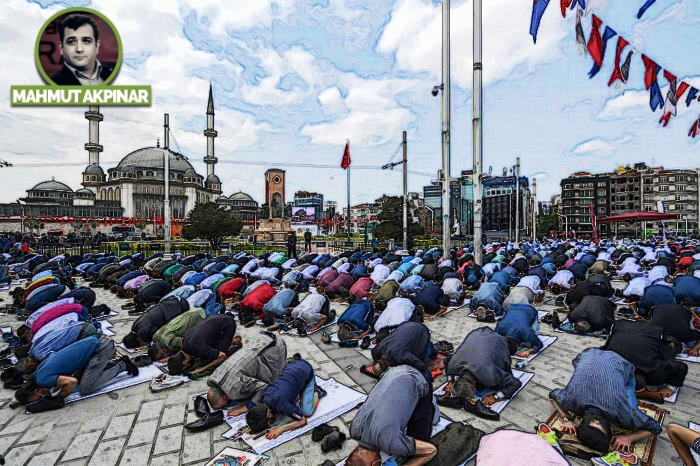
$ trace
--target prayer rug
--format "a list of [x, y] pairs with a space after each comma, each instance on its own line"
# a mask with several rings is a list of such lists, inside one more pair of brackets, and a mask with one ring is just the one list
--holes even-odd
[[607, 339], [609, 335], [609, 332], [605, 331], [602, 333], [598, 333], [591, 331], [585, 334], [580, 334], [574, 330], [574, 326], [567, 318], [561, 323], [559, 328], [554, 330], [556, 331], [554, 332], [567, 333], [578, 336], [593, 337], [598, 338]]
[[[491, 406], [490, 408], [497, 413], [501, 413], [505, 408], [529, 382], [534, 377], [533, 373], [521, 371], [513, 369], [512, 373], [514, 377], [521, 381], [521, 386], [510, 399], [500, 401]], [[435, 396], [440, 396], [444, 395], [444, 389], [447, 384], [447, 382], [433, 392]], [[476, 394], [476, 398], [480, 399], [491, 391], [481, 389]]]
[[[697, 432], [700, 433], [700, 424], [692, 423], [694, 422], [689, 422], [688, 427], [688, 428]], [[695, 452], [691, 450], [691, 453], [694, 459], [697, 464], [700, 464], [700, 454], [696, 453]]]
[[[635, 442], [633, 453], [637, 455], [641, 466], [652, 466], [653, 460], [657, 440], [656, 436]], [[664, 409], [652, 404], [640, 401], [638, 404], [640, 410], [657, 421], [661, 425], [663, 425], [663, 421], [667, 411]], [[546, 423], [554, 430], [560, 433], [562, 422], [561, 415], [555, 410], [550, 416]], [[568, 443], [573, 444], [577, 443], [579, 439], [574, 435], [566, 434], [557, 436], [562, 439], [566, 439]], [[612, 429], [613, 436], [629, 432], [629, 430], [613, 424]]]
[[689, 350], [684, 350], [684, 352], [679, 355], [677, 355], [676, 359], [686, 362], [700, 363], [700, 357], [694, 356], [689, 356], [687, 352]]
[[306, 335], [299, 335], [298, 330], [294, 329], [286, 330], [281, 330], [279, 334], [287, 335], [295, 337], [303, 337], [314, 334], [326, 328], [337, 324], [337, 316], [333, 321], [322, 326], [316, 330], [312, 332], [308, 331], [311, 327], [309, 324], [307, 327], [307, 331]]
[[[554, 336], [543, 335], [539, 334], [538, 337], [544, 346], [539, 352], [532, 354], [526, 358], [519, 357], [515, 355], [511, 356], [514, 359], [520, 360], [528, 362], [532, 361], [535, 357], [539, 355], [556, 341], [558, 337]], [[521, 350], [526, 348], [518, 348]]]
[[[366, 400], [367, 396], [342, 384], [331, 378], [326, 381], [316, 376], [316, 383], [327, 392], [326, 396], [320, 400], [314, 414], [307, 419], [307, 423], [304, 427], [283, 433], [278, 438], [271, 440], [265, 438], [266, 431], [255, 434], [247, 433], [245, 415], [230, 418], [227, 414], [224, 421], [232, 428], [221, 436], [227, 439], [238, 438], [247, 444], [258, 454], [263, 453], [302, 435], [312, 430], [317, 426], [328, 422], [353, 409]], [[277, 423], [286, 423], [289, 418], [281, 418]]]

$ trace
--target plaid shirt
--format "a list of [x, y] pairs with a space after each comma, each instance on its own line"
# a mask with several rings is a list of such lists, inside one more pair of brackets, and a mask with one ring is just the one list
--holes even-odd
[[579, 415], [583, 415], [586, 408], [593, 407], [604, 413], [611, 420], [629, 429], [650, 431], [653, 435], [659, 435], [662, 431], [662, 427], [656, 421], [639, 410], [634, 392], [635, 387], [634, 366], [616, 353], [595, 348], [590, 348], [582, 352], [573, 360], [574, 372], [567, 386], [562, 389], [555, 389], [550, 393], [550, 397], [560, 402], [564, 408]]

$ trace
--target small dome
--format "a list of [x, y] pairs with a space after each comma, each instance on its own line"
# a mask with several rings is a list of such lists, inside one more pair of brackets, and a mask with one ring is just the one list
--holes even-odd
[[98, 165], [89, 165], [86, 169], [84, 173], [85, 174], [89, 175], [93, 175], [104, 176], [104, 172], [100, 166]]
[[95, 197], [95, 192], [94, 194], [91, 190], [84, 188], [83, 189], [77, 190], [75, 193], [75, 197], [93, 198]]
[[256, 202], [252, 197], [247, 194], [242, 192], [237, 192], [239, 193], [235, 193], [229, 197], [229, 199], [234, 200], [245, 201], [249, 201]]
[[221, 183], [219, 177], [214, 174], [210, 175], [209, 175], [206, 180], [206, 184], [213, 184], [211, 183], [219, 184]]
[[49, 180], [51, 181], [46, 181], [39, 183], [33, 187], [30, 191], [49, 191], [74, 192], [71, 188], [65, 184], [54, 180]]

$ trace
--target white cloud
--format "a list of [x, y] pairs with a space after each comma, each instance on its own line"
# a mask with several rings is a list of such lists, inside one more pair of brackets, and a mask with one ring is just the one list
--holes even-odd
[[650, 96], [649, 92], [644, 90], [639, 91], [633, 90], [629, 90], [623, 94], [607, 100], [600, 111], [596, 114], [596, 119], [604, 121], [623, 120], [642, 120], [647, 119], [650, 112], [649, 102]]
[[614, 155], [619, 151], [630, 147], [639, 145], [636, 137], [627, 132], [618, 138], [612, 140], [608, 140], [603, 138], [593, 138], [578, 144], [570, 151], [564, 155], [577, 156], [600, 156], [609, 157]]
[[[483, 64], [485, 85], [509, 77], [517, 68], [524, 67], [522, 71], [529, 72], [541, 65], [556, 60], [560, 55], [559, 44], [570, 33], [569, 21], [562, 21], [556, 4], [552, 1], [542, 20], [538, 36], [538, 44], [534, 46], [529, 31], [529, 20], [533, 3], [520, 0], [490, 0], [483, 5]], [[425, 0], [401, 0], [393, 11], [391, 22], [387, 25], [377, 46], [378, 52], [395, 54], [398, 69], [414, 72], [429, 72], [436, 80], [441, 74], [441, 62], [442, 26], [441, 7]], [[473, 2], [469, 0], [451, 8], [451, 71], [453, 83], [466, 89], [471, 87], [473, 30]]]
[[212, 22], [211, 31], [217, 34], [223, 34], [229, 29], [235, 29], [244, 30], [259, 26], [269, 26], [274, 18], [282, 19], [295, 9], [295, 0], [192, 0], [191, 5], [202, 13], [206, 14]]
[[324, 109], [324, 112], [331, 114], [338, 114], [343, 113], [348, 109], [340, 92], [340, 90], [336, 87], [330, 87], [325, 89], [319, 93], [318, 99]]

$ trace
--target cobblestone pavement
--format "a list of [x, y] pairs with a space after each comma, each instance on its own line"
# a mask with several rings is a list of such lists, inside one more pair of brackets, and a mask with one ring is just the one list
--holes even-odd
[[[183, 426], [194, 418], [192, 397], [206, 390], [206, 380], [198, 380], [154, 395], [145, 384], [70, 404], [61, 410], [27, 416], [21, 408], [13, 409], [8, 407], [14, 392], [0, 388], [0, 453], [5, 454], [9, 466], [155, 465], [200, 465], [227, 446], [246, 448], [237, 441], [224, 440], [220, 435], [229, 428], [225, 425], [200, 433], [188, 433]], [[443, 415], [455, 420], [468, 422], [486, 432], [505, 427], [532, 431], [537, 424], [546, 420], [552, 410], [547, 398], [549, 390], [566, 385], [572, 371], [571, 359], [586, 347], [600, 345], [602, 340], [556, 333], [559, 339], [524, 369], [535, 373], [534, 378], [503, 411], [499, 422], [486, 422], [461, 411], [445, 409]], [[368, 393], [376, 381], [361, 374], [358, 369], [370, 356], [369, 352], [320, 343], [318, 334], [307, 338], [285, 337], [290, 355], [297, 351], [312, 364], [318, 375], [324, 378], [331, 377], [353, 388]], [[343, 448], [328, 455], [322, 454], [319, 444], [312, 443], [310, 433], [271, 450], [269, 465], [319, 465], [326, 459], [337, 461], [346, 456], [354, 446], [354, 441], [346, 441]], [[691, 364], [686, 383], [679, 395], [677, 403], [663, 406], [669, 411], [664, 424], [675, 422], [686, 425], [689, 420], [700, 421], [700, 364]], [[480, 325], [464, 310], [457, 310], [436, 322], [428, 323], [433, 341], [448, 340], [457, 346], [468, 332]], [[102, 290], [98, 290], [98, 303], [105, 303], [120, 314], [111, 318], [118, 340], [126, 334], [135, 319], [119, 309], [123, 302]], [[680, 461], [665, 433], [658, 439], [654, 465], [678, 465]], [[356, 410], [331, 422], [346, 432]], [[19, 323], [13, 315], [0, 317], [0, 325], [18, 327]], [[239, 329], [245, 338], [256, 329]], [[553, 334], [550, 327], [543, 325], [542, 333]], [[8, 301], [8, 292], [0, 292], [0, 296]], [[342, 312], [345, 306], [334, 304], [335, 308]], [[549, 306], [541, 304], [540, 309], [549, 311]], [[434, 386], [438, 386], [445, 380], [439, 379]]]

